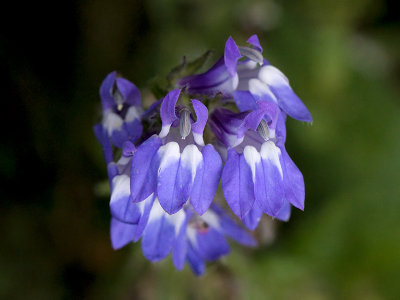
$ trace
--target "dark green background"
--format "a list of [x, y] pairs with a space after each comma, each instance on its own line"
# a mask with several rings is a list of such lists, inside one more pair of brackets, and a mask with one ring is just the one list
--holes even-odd
[[[394, 1], [361, 0], [351, 1], [269, 1], [247, 0], [229, 2], [216, 0], [176, 1], [93, 0], [85, 1], [18, 2], [2, 9], [0, 46], [2, 79], [0, 170], [1, 181], [0, 228], [0, 298], [9, 299], [281, 299], [400, 299], [400, 133], [400, 64], [400, 17]], [[100, 119], [99, 85], [106, 74], [116, 69], [140, 87], [147, 102], [151, 99], [145, 87], [157, 75], [162, 77], [186, 55], [191, 60], [211, 48], [221, 55], [227, 36], [232, 35], [241, 45], [253, 33], [258, 33], [267, 59], [284, 72], [313, 115], [314, 121], [311, 126], [292, 120], [288, 121], [287, 149], [303, 173], [306, 184], [306, 208], [304, 212], [295, 211], [289, 223], [274, 223], [275, 233], [271, 235], [266, 219], [257, 234], [261, 244], [256, 251], [234, 246], [232, 254], [220, 263], [210, 265], [205, 276], [196, 279], [186, 266], [182, 273], [175, 270], [170, 259], [154, 265], [144, 260], [139, 244], [130, 245], [119, 251], [112, 250], [109, 239], [109, 217], [105, 167], [100, 148], [93, 135], [92, 126]]]

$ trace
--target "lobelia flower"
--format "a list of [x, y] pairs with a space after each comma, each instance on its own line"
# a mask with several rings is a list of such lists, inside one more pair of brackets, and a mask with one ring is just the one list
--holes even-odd
[[103, 115], [102, 123], [96, 125], [94, 129], [97, 137], [104, 149], [107, 163], [112, 161], [112, 146], [122, 148], [124, 142], [128, 141], [135, 142], [142, 134], [143, 128], [141, 122], [141, 116], [142, 112], [140, 92], [135, 85], [126, 79], [118, 76], [115, 71], [107, 75], [100, 87], [100, 93]]
[[136, 242], [142, 237], [142, 248], [144, 256], [152, 262], [157, 262], [167, 257], [171, 251], [174, 265], [179, 270], [183, 269], [186, 260], [195, 274], [200, 275], [204, 273], [206, 261], [214, 261], [229, 253], [230, 249], [225, 237], [229, 237], [243, 245], [250, 246], [256, 246], [256, 240], [237, 224], [218, 206], [214, 204], [202, 215], [197, 214], [190, 203], [176, 213], [171, 215], [165, 212], [158, 200], [153, 194], [143, 201], [138, 203], [133, 203], [130, 199], [130, 181], [129, 177], [131, 160], [136, 150], [133, 144], [128, 142], [124, 144], [122, 156], [116, 164], [112, 164], [115, 175], [112, 180], [112, 189], [110, 205], [112, 216], [110, 227], [111, 239], [114, 249], [119, 249], [131, 242]]
[[[203, 214], [208, 208], [211, 203], [218, 186], [222, 169], [222, 160], [211, 144], [204, 145], [203, 133], [208, 117], [208, 109], [199, 101], [192, 98], [191, 103], [194, 111], [194, 115], [187, 106], [177, 105], [181, 90], [177, 89], [168, 93], [161, 103], [160, 113], [162, 122], [161, 134], [152, 136], [141, 144], [132, 158], [131, 181], [131, 198], [133, 202], [143, 201], [152, 195], [157, 196], [160, 205], [167, 213], [172, 214], [178, 212], [189, 199], [192, 206], [199, 214]], [[196, 115], [196, 121], [193, 120]]]
[[256, 227], [263, 212], [273, 217], [287, 221], [290, 216], [290, 204], [302, 210], [304, 209], [304, 181], [301, 173], [287, 154], [284, 145], [286, 134], [284, 116], [276, 104], [272, 102], [260, 101], [252, 100], [259, 108], [240, 113], [234, 113], [229, 110], [221, 108], [215, 110], [212, 114], [210, 120], [210, 127], [223, 146], [218, 148], [226, 160], [221, 179], [223, 192], [226, 199], [233, 212], [252, 230]]
[[174, 214], [170, 215], [164, 211], [157, 199], [153, 203], [145, 230], [141, 229], [139, 225], [124, 223], [114, 218], [111, 220], [111, 238], [114, 249], [118, 249], [133, 241], [137, 241], [142, 236], [142, 250], [145, 257], [152, 262], [157, 262], [167, 257], [171, 251], [174, 266], [180, 271], [184, 266], [186, 260], [195, 274], [200, 275], [204, 273], [205, 269], [205, 263], [208, 261], [214, 261], [231, 252], [226, 236], [246, 246], [255, 246], [256, 242], [253, 237], [245, 231], [224, 212], [221, 208], [214, 204], [202, 215], [197, 214], [193, 208], [189, 205]]
[[113, 147], [122, 148], [125, 141], [135, 142], [142, 134], [143, 128], [141, 122], [140, 114], [142, 113], [140, 92], [135, 85], [126, 79], [117, 76], [115, 71], [107, 75], [100, 87], [100, 95], [102, 106], [103, 117], [102, 122], [94, 126], [94, 132], [103, 149], [103, 153], [107, 167], [109, 180], [112, 185], [111, 181], [115, 174], [115, 166], [109, 166], [113, 161]]
[[[144, 256], [154, 262], [162, 260], [171, 253], [175, 267], [181, 271], [186, 261], [196, 275], [203, 274], [206, 261], [213, 261], [229, 253], [228, 237], [244, 245], [251, 246], [256, 244], [255, 239], [226, 214], [216, 203], [212, 203], [220, 181], [223, 193], [229, 206], [249, 229], [255, 229], [263, 213], [284, 221], [289, 219], [292, 206], [304, 210], [304, 182], [302, 174], [289, 156], [285, 148], [286, 134], [286, 115], [302, 121], [312, 121], [312, 117], [303, 103], [293, 91], [286, 77], [263, 57], [262, 48], [255, 34], [248, 39], [249, 47], [238, 47], [230, 36], [226, 42], [224, 54], [211, 69], [204, 73], [185, 77], [178, 81], [178, 87], [184, 87], [184, 91], [177, 89], [168, 92], [165, 97], [151, 104], [146, 113], [142, 110], [140, 93], [134, 84], [123, 78], [117, 77], [116, 72], [109, 73], [101, 85], [100, 94], [103, 110], [103, 121], [94, 128], [96, 136], [102, 145], [110, 182], [111, 239], [113, 247], [117, 249], [140, 239]], [[223, 105], [234, 101], [239, 112], [217, 107], [209, 114], [208, 108], [199, 100], [189, 98], [205, 99], [222, 94]], [[207, 121], [215, 137], [213, 145], [204, 143], [203, 134]]]
[[247, 41], [251, 47], [237, 46], [232, 37], [229, 37], [225, 45], [224, 57], [220, 58], [212, 68], [203, 74], [193, 75], [183, 78], [178, 82], [178, 86], [185, 87], [190, 94], [199, 94], [213, 96], [219, 93], [226, 99], [235, 98], [235, 102], [240, 102], [243, 93], [236, 94], [236, 91], [246, 91], [250, 93], [258, 99], [263, 98], [267, 98], [275, 103], [286, 113], [293, 118], [302, 121], [312, 122], [312, 117], [305, 105], [292, 89], [286, 76], [278, 69], [270, 64], [262, 55], [263, 50], [259, 42], [257, 35], [253, 35]]
[[133, 203], [130, 196], [131, 164], [132, 157], [136, 151], [136, 147], [128, 141], [123, 144], [123, 151], [121, 157], [117, 163], [110, 163], [108, 168], [112, 178], [110, 179], [111, 183], [111, 190], [110, 209], [112, 217], [118, 221], [130, 224], [136, 224], [138, 228], [137, 232], [139, 236], [146, 225], [149, 214], [155, 197], [152, 195], [140, 203]]

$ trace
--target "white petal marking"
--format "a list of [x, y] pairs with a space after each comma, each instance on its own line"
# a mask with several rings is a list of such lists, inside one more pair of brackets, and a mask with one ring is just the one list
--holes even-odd
[[158, 154], [161, 158], [160, 166], [158, 171], [160, 175], [160, 173], [171, 164], [179, 160], [180, 156], [180, 152], [179, 145], [175, 142], [170, 142], [165, 145], [160, 147], [159, 151], [158, 149]]
[[268, 142], [263, 143], [260, 151], [262, 159], [267, 159], [271, 161], [277, 168], [278, 169], [281, 176], [281, 178], [283, 178], [283, 174], [282, 167], [280, 161], [281, 152], [279, 148], [271, 141], [266, 141]]
[[162, 126], [162, 129], [160, 133], [159, 132], [159, 137], [162, 138], [166, 137], [168, 134], [170, 130], [171, 124], [166, 125]]
[[227, 132], [224, 136], [224, 139], [225, 137], [227, 143], [231, 148], [235, 147], [239, 145], [243, 142], [244, 138], [245, 137], [239, 138], [238, 139], [237, 134], [229, 134]]
[[111, 136], [113, 131], [116, 130], [120, 130], [123, 123], [123, 121], [121, 117], [113, 112], [109, 110], [104, 115], [102, 123], [103, 125], [106, 129], [109, 136]]
[[131, 166], [131, 158], [133, 157], [127, 157], [121, 156], [121, 157], [116, 164], [118, 171], [119, 174], [129, 174]]
[[155, 199], [153, 206], [151, 210], [150, 215], [148, 221], [148, 223], [150, 223], [161, 218], [164, 214], [167, 214], [163, 209], [159, 203], [158, 199]]
[[177, 236], [179, 233], [181, 227], [185, 220], [185, 213], [183, 209], [172, 215], [168, 215], [167, 213], [167, 218], [168, 222], [174, 226], [175, 230], [175, 235]]
[[197, 231], [196, 229], [189, 226], [188, 225], [187, 231], [187, 235], [188, 239], [191, 243], [193, 246], [197, 248], [197, 242], [196, 235]]
[[237, 72], [234, 77], [232, 79], [232, 87], [234, 91], [238, 86], [239, 82], [239, 78]]
[[269, 65], [267, 66], [263, 66], [260, 70], [259, 75], [259, 79], [265, 83], [272, 86], [276, 86], [289, 85], [289, 81], [287, 77], [278, 69], [273, 66]]
[[202, 161], [203, 161], [203, 157], [201, 153], [196, 146], [192, 144], [185, 147], [181, 155], [181, 161], [182, 165], [185, 169], [189, 169], [191, 171], [192, 179], [192, 183], [195, 177], [197, 168]]
[[118, 175], [113, 178], [112, 183], [113, 188], [112, 191], [110, 203], [117, 201], [123, 197], [131, 195], [130, 194], [130, 177], [126, 175]]
[[140, 119], [140, 114], [137, 108], [133, 106], [130, 106], [126, 114], [125, 119], [126, 122], [130, 122], [136, 119]]
[[254, 78], [249, 80], [249, 91], [253, 94], [260, 97], [265, 96], [265, 95], [270, 98], [276, 103], [277, 103], [277, 100], [275, 96], [270, 89], [267, 84], [258, 79], [257, 79]]
[[194, 140], [196, 143], [197, 144], [200, 146], [204, 146], [205, 145], [204, 142], [203, 135], [201, 134], [196, 133], [192, 131], [194, 139]]
[[221, 229], [220, 228], [219, 218], [217, 214], [210, 210], [207, 210], [201, 217], [207, 224], [217, 230]]
[[154, 197], [154, 193], [151, 194], [151, 195], [144, 200], [139, 202], [136, 204], [139, 208], [141, 213], [141, 215], [143, 215], [145, 207], [148, 201], [152, 201], [150, 200]]
[[253, 183], [255, 183], [255, 175], [256, 165], [260, 163], [261, 159], [260, 154], [256, 149], [255, 147], [251, 146], [246, 146], [244, 149], [243, 154], [246, 162], [250, 167], [252, 174]]

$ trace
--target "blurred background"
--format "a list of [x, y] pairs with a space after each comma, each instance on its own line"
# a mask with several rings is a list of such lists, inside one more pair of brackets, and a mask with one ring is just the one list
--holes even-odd
[[[291, 1], [243, 0], [228, 2], [216, 0], [174, 1], [103, 0], [16, 2], [2, 9], [0, 46], [2, 81], [2, 136], [0, 148], [0, 299], [322, 299], [400, 299], [400, 14], [395, 1], [371, 0], [338, 1], [296, 0]], [[254, 250], [233, 245], [232, 253], [219, 263], [209, 265], [204, 277], [196, 278], [187, 267], [181, 272], [174, 269], [170, 258], [155, 265], [145, 260], [139, 244], [132, 244], [118, 251], [112, 250], [109, 237], [108, 191], [105, 187], [106, 173], [100, 146], [93, 135], [92, 126], [100, 119], [99, 85], [107, 73], [117, 69], [140, 88], [145, 99], [149, 97], [148, 83], [156, 76], [163, 77], [186, 56], [192, 60], [208, 49], [215, 50], [214, 60], [222, 53], [226, 39], [231, 34], [240, 45], [253, 33], [258, 34], [268, 60], [283, 71], [314, 117], [312, 126], [288, 119], [287, 150], [304, 175], [306, 186], [306, 208], [304, 212], [294, 211], [289, 223], [272, 223], [266, 217], [257, 234], [261, 246]]]

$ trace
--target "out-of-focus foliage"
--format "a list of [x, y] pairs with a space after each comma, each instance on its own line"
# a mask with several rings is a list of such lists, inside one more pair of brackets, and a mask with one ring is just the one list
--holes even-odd
[[[0, 149], [1, 200], [0, 211], [0, 299], [51, 299], [64, 298], [119, 299], [400, 299], [400, 116], [399, 64], [400, 58], [400, 19], [394, 1], [359, 0], [355, 1], [276, 1], [246, 0], [229, 2], [210, 0], [180, 1], [164, 0], [158, 1], [97, 0], [38, 3], [16, 3], [5, 18], [1, 36], [1, 67], [4, 73], [2, 100], [2, 141]], [[170, 260], [153, 265], [143, 258], [139, 244], [129, 246], [119, 251], [112, 251], [108, 236], [109, 219], [106, 174], [100, 147], [95, 140], [92, 130], [99, 114], [98, 88], [105, 74], [116, 69], [140, 87], [148, 85], [156, 76], [163, 77], [186, 56], [192, 60], [211, 48], [220, 55], [229, 34], [242, 44], [253, 32], [259, 35], [266, 57], [289, 77], [292, 85], [313, 114], [314, 124], [310, 126], [288, 121], [288, 151], [304, 174], [306, 185], [306, 212], [295, 212], [290, 222], [276, 224], [275, 243], [265, 243], [271, 233], [260, 232], [261, 246], [256, 251], [235, 247], [229, 257], [209, 267], [204, 277], [196, 279], [186, 267], [183, 272], [175, 271]], [[149, 100], [149, 89], [142, 92], [145, 99]]]

